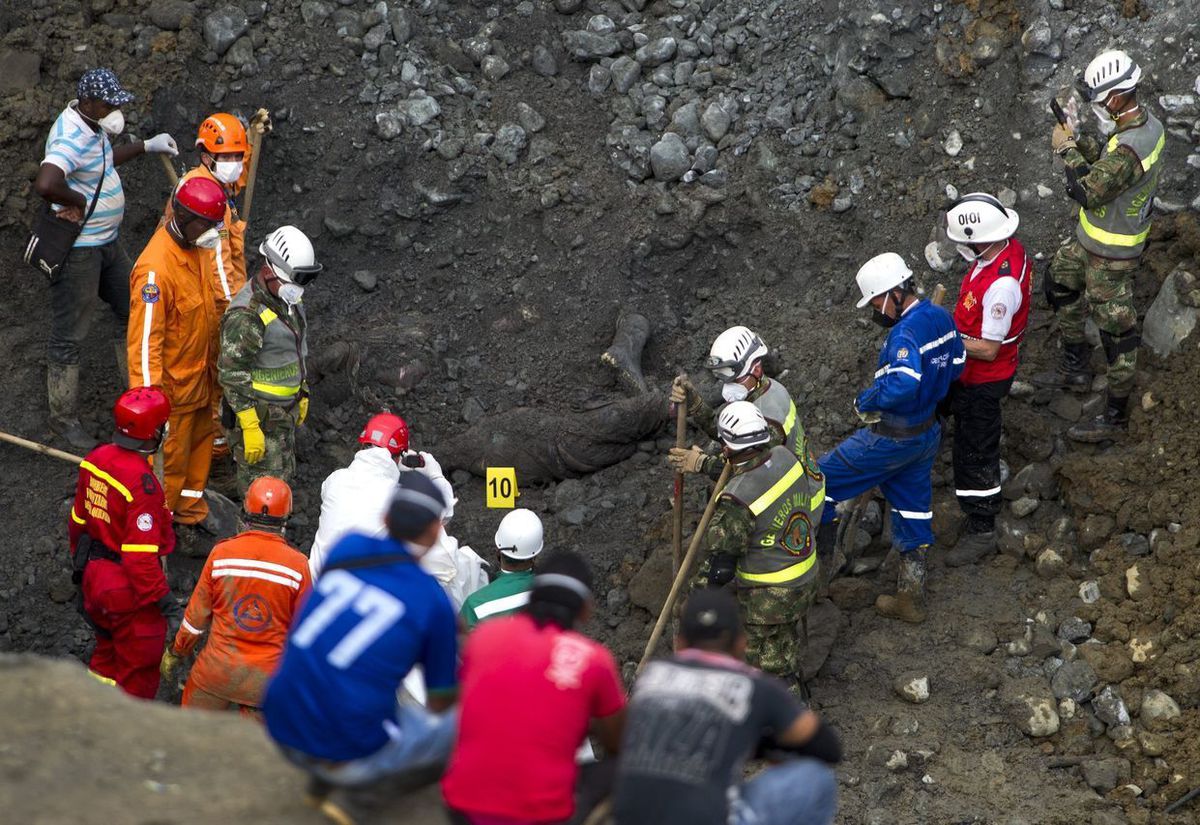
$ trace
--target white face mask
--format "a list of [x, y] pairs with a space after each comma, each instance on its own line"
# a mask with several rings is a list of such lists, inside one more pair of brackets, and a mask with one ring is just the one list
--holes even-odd
[[103, 131], [112, 136], [120, 135], [123, 131], [125, 126], [125, 120], [122, 112], [118, 108], [96, 122]]
[[214, 176], [221, 182], [228, 185], [237, 182], [241, 176], [245, 164], [241, 161], [215, 161], [212, 170]]
[[1112, 134], [1116, 129], [1116, 124], [1112, 114], [1107, 109], [1103, 104], [1097, 103], [1092, 103], [1091, 105], [1094, 114], [1098, 122], [1098, 126], [1101, 132], [1105, 134]]
[[956, 244], [956, 248], [961, 257], [969, 263], [973, 263], [977, 261], [979, 257], [979, 253], [976, 253], [969, 245], [961, 244]]
[[278, 293], [278, 297], [289, 306], [294, 306], [300, 303], [304, 290], [302, 286], [292, 283], [283, 283], [280, 287]]
[[216, 249], [218, 247], [220, 240], [219, 232], [217, 228], [213, 227], [204, 232], [193, 242], [195, 247], [208, 250]]
[[722, 385], [722, 396], [725, 401], [731, 403], [744, 400], [749, 396], [749, 390], [741, 384], [736, 382], [726, 383]]

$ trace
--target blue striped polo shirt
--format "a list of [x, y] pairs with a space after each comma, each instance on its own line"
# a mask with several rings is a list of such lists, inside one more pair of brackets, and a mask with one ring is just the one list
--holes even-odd
[[84, 196], [90, 206], [103, 164], [104, 170], [104, 182], [94, 211], [75, 243], [75, 247], [93, 247], [109, 243], [116, 238], [124, 214], [125, 198], [120, 178], [113, 164], [113, 151], [107, 136], [102, 130], [92, 131], [76, 109], [78, 101], [72, 100], [56, 120], [47, 138], [43, 163], [50, 163], [63, 170], [68, 187]]

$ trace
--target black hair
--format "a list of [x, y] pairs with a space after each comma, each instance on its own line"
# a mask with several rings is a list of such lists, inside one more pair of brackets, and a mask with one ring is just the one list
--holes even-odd
[[558, 585], [537, 582], [540, 576], [561, 576], [576, 580], [590, 592], [594, 580], [589, 565], [580, 554], [570, 551], [555, 551], [536, 567], [534, 583], [529, 602], [525, 610], [539, 628], [552, 624], [563, 629], [571, 629], [579, 619], [586, 603], [586, 598], [574, 589]]

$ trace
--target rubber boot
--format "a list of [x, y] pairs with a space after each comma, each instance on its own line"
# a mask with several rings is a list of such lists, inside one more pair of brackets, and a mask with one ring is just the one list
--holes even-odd
[[118, 372], [118, 380], [119, 386], [126, 390], [129, 386], [128, 353], [127, 346], [124, 340], [114, 340], [113, 344], [116, 360]]
[[1058, 389], [1067, 389], [1077, 392], [1086, 392], [1091, 388], [1092, 376], [1089, 364], [1091, 351], [1090, 345], [1086, 341], [1077, 343], [1064, 343], [1060, 361], [1055, 370], [1039, 373], [1033, 376], [1032, 381], [1036, 386]]
[[924, 623], [926, 616], [924, 589], [927, 545], [901, 554], [898, 576], [897, 595], [881, 595], [876, 599], [875, 607], [878, 615], [915, 624]]
[[969, 532], [961, 537], [955, 546], [945, 557], [945, 565], [952, 567], [957, 567], [977, 563], [995, 553], [997, 549], [996, 535], [994, 529], [984, 532]]
[[1088, 443], [1098, 443], [1121, 438], [1127, 433], [1129, 396], [1120, 397], [1108, 394], [1105, 410], [1090, 421], [1070, 428], [1067, 433], [1068, 437], [1074, 441]]
[[47, 387], [49, 414], [49, 425], [52, 432], [63, 439], [74, 449], [86, 452], [95, 448], [99, 442], [85, 431], [77, 416], [78, 390], [80, 369], [78, 365], [63, 365], [50, 361], [47, 365]]
[[611, 346], [599, 357], [603, 363], [616, 369], [619, 381], [629, 390], [640, 395], [648, 390], [641, 366], [641, 355], [650, 334], [650, 325], [648, 319], [639, 313], [622, 313], [618, 319], [615, 333]]
[[239, 532], [242, 510], [228, 498], [214, 490], [208, 489], [203, 493], [208, 504], [208, 512], [204, 519], [195, 526], [219, 539], [231, 537]]

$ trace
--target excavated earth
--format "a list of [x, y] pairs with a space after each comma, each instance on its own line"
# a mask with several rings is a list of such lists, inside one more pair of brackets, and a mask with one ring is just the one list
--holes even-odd
[[[0, 269], [9, 275], [0, 313], [0, 349], [9, 353], [0, 430], [46, 441], [43, 361], [49, 310], [45, 282], [19, 262], [45, 133], [84, 68], [110, 64], [140, 99], [126, 114], [136, 135], [168, 130], [184, 145], [205, 113], [270, 107], [276, 124], [263, 152], [249, 236], [292, 222], [313, 236], [327, 269], [306, 294], [315, 352], [354, 344], [362, 354], [355, 380], [333, 374], [315, 385], [311, 421], [301, 434], [292, 539], [304, 550], [316, 526], [320, 480], [350, 459], [364, 417], [385, 406], [407, 417], [421, 449], [448, 452], [471, 426], [524, 406], [553, 419], [624, 395], [599, 358], [623, 309], [644, 313], [654, 330], [642, 362], [653, 387], [698, 367], [713, 336], [734, 323], [752, 324], [780, 354], [779, 376], [799, 399], [806, 428], [821, 453], [852, 430], [851, 397], [872, 372], [881, 335], [852, 307], [853, 272], [865, 257], [891, 248], [909, 259], [925, 289], [961, 277], [945, 250], [925, 257], [941, 212], [957, 194], [986, 188], [1017, 207], [1026, 246], [1047, 262], [1074, 220], [1048, 147], [1047, 103], [1099, 49], [1122, 44], [1146, 66], [1143, 97], [1169, 127], [1153, 249], [1138, 280], [1137, 305], [1145, 313], [1176, 266], [1197, 275], [1197, 8], [1194, 0], [889, 2], [742, 0], [533, 0], [494, 2], [319, 0], [32, 0], [0, 6]], [[846, 739], [839, 823], [1190, 823], [1200, 819], [1200, 804], [1167, 815], [1163, 808], [1200, 784], [1200, 619], [1196, 467], [1199, 349], [1193, 337], [1168, 357], [1144, 355], [1129, 438], [1102, 448], [1068, 446], [1063, 431], [1102, 404], [1102, 379], [1084, 396], [1034, 390], [1027, 379], [1057, 358], [1054, 318], [1038, 295], [1015, 396], [1007, 402], [1002, 554], [980, 566], [949, 570], [939, 560], [959, 529], [948, 459], [935, 468], [936, 530], [927, 624], [913, 628], [878, 619], [869, 605], [889, 585], [889, 565], [834, 582], [813, 633], [835, 641], [812, 683], [815, 702]], [[161, 705], [145, 710], [83, 682], [79, 669], [18, 656], [0, 666], [0, 801], [16, 820], [38, 822], [300, 822], [299, 779], [235, 719], [202, 719]], [[668, 586], [671, 476], [661, 462], [673, 435], [664, 431], [618, 465], [582, 478], [523, 488], [521, 503], [544, 514], [550, 545], [584, 552], [597, 572], [600, 611], [588, 631], [612, 646], [630, 677]], [[0, 651], [86, 658], [89, 635], [72, 609], [64, 533], [75, 474], [67, 463], [0, 445]], [[103, 437], [117, 383], [111, 314], [100, 307], [84, 356], [84, 424]], [[121, 236], [133, 255], [149, 237], [169, 188], [159, 162], [142, 158], [121, 169], [129, 203]], [[455, 536], [486, 553], [500, 513], [484, 509], [482, 480], [457, 470]], [[170, 563], [174, 591], [189, 593], [201, 561], [180, 557]], [[872, 509], [866, 559], [880, 560], [887, 530]], [[707, 492], [689, 480], [685, 501], [694, 524]], [[407, 809], [404, 821], [436, 821], [429, 809]]]

